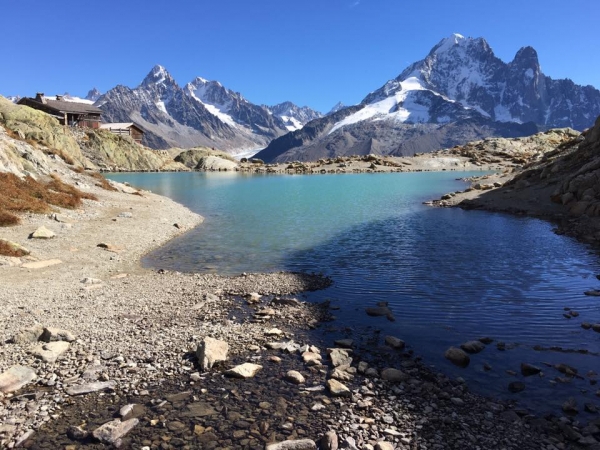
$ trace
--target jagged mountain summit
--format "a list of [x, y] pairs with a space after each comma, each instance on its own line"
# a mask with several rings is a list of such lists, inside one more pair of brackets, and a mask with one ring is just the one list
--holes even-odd
[[[240, 153], [263, 148], [274, 139], [286, 133], [289, 125], [286, 121], [293, 120], [296, 129], [306, 123], [301, 115], [289, 115], [284, 119], [268, 108], [251, 103], [240, 94], [225, 87], [218, 81], [211, 81], [198, 77], [181, 88], [164, 67], [158, 65], [153, 68], [140, 85], [133, 89], [123, 86], [117, 86], [98, 98], [96, 105], [104, 111], [103, 120], [107, 122], [135, 122], [145, 129], [144, 143], [153, 148], [181, 147], [186, 148], [201, 146], [215, 147], [233, 153]], [[301, 113], [305, 110], [291, 104], [288, 110]]]
[[337, 102], [326, 115], [330, 115], [335, 113], [341, 110], [342, 109], [346, 108], [346, 104], [345, 106], [342, 102]]
[[282, 120], [289, 131], [295, 131], [300, 129], [310, 121], [323, 117], [323, 114], [307, 106], [300, 107], [289, 101], [288, 101], [272, 106], [265, 106], [266, 109], [272, 114], [278, 117]]
[[424, 59], [409, 66], [400, 75], [369, 95], [358, 105], [340, 110], [323, 118], [296, 132], [275, 140], [256, 156], [267, 161], [309, 160], [346, 154], [363, 154], [367, 153], [405, 155], [435, 150], [490, 136], [515, 137], [530, 134], [538, 130], [556, 127], [570, 127], [581, 130], [591, 125], [600, 113], [600, 91], [591, 86], [577, 86], [570, 80], [554, 80], [542, 73], [536, 51], [528, 46], [518, 51], [513, 61], [506, 63], [496, 57], [484, 38], [465, 38], [457, 33], [437, 43]]
[[87, 100], [91, 100], [89, 101], [95, 102], [101, 97], [102, 93], [95, 87], [88, 91], [88, 92], [85, 98]]

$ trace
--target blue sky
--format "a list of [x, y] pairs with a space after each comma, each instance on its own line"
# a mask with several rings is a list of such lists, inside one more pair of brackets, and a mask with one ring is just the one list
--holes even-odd
[[510, 61], [521, 46], [531, 45], [537, 50], [544, 73], [554, 78], [570, 78], [578, 84], [591, 84], [600, 89], [600, 35], [596, 21], [600, 15], [600, 3], [596, 0], [505, 0], [501, 1], [481, 0], [304, 0], [292, 2], [284, 0], [196, 0], [192, 1], [116, 0], [87, 1], [4, 0], [2, 7], [0, 50], [0, 94], [29, 96], [38, 91], [53, 94], [66, 92], [83, 97], [94, 85], [103, 92], [119, 84], [136, 87], [155, 64], [164, 65], [181, 86], [197, 76], [218, 80], [255, 103], [273, 104], [288, 100], [326, 112], [338, 101], [353, 105], [398, 74], [409, 64], [423, 58], [436, 43], [455, 32], [472, 37], [484, 37], [501, 60]]

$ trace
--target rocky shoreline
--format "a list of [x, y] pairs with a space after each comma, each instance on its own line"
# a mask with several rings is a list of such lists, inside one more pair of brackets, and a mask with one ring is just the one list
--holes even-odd
[[[22, 225], [3, 230], [3, 234], [29, 248], [32, 254], [22, 258], [3, 258], [0, 275], [4, 286], [0, 292], [2, 333], [0, 348], [0, 448], [161, 448], [324, 448], [397, 449], [490, 448], [538, 449], [597, 448], [598, 421], [586, 425], [566, 416], [539, 418], [503, 402], [471, 394], [463, 381], [430, 371], [399, 338], [374, 335], [366, 339], [344, 332], [332, 337], [319, 333], [324, 323], [333, 319], [333, 309], [327, 304], [316, 305], [302, 301], [301, 292], [325, 287], [332, 281], [317, 275], [283, 273], [242, 275], [235, 277], [153, 272], [139, 268], [139, 256], [201, 221], [200, 217], [166, 199], [119, 185], [122, 192], [110, 193], [85, 184], [84, 175], [73, 173], [73, 182], [98, 194], [99, 202], [87, 201], [82, 211], [63, 211], [53, 216], [27, 215]], [[208, 337], [228, 343], [229, 357], [210, 368], [202, 366], [196, 351]], [[231, 378], [228, 371], [248, 362], [253, 365], [254, 376], [246, 379]], [[26, 239], [30, 232], [43, 225], [55, 231], [55, 237], [47, 240]], [[42, 262], [57, 259], [62, 262], [33, 270], [23, 266], [29, 262]], [[5, 373], [17, 375], [7, 382]]]

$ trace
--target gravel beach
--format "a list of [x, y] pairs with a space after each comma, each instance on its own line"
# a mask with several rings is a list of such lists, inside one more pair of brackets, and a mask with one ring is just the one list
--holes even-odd
[[[471, 394], [463, 381], [432, 372], [400, 340], [375, 334], [369, 340], [342, 334], [335, 343], [325, 339], [319, 329], [334, 318], [328, 304], [313, 304], [302, 301], [302, 292], [326, 287], [333, 281], [315, 274], [276, 273], [227, 276], [157, 272], [140, 268], [139, 259], [145, 253], [202, 222], [202, 218], [168, 199], [120, 185], [121, 192], [108, 192], [86, 184], [85, 176], [73, 173], [71, 181], [99, 196], [99, 201], [86, 201], [81, 211], [57, 211], [57, 215], [26, 215], [21, 225], [2, 230], [2, 237], [30, 249], [31, 255], [18, 259], [2, 257], [0, 269], [0, 448], [88, 449], [105, 448], [159, 449], [289, 448], [426, 449], [533, 449], [600, 448], [597, 440], [600, 422], [581, 424], [571, 417], [535, 417], [508, 404]], [[41, 225], [56, 233], [51, 239], [27, 239]]]

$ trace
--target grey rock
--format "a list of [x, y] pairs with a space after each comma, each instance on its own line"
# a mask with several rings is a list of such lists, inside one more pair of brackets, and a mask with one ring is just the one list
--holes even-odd
[[328, 350], [329, 356], [334, 367], [345, 365], [350, 365], [352, 362], [352, 358], [349, 353], [349, 350], [345, 349], [333, 348]]
[[317, 448], [316, 443], [309, 439], [303, 439], [299, 440], [287, 440], [282, 442], [269, 444], [266, 445], [265, 450], [316, 450]]
[[75, 335], [69, 331], [56, 328], [46, 327], [48, 328], [44, 328], [43, 333], [40, 337], [39, 340], [46, 342], [56, 342], [60, 341], [69, 342], [69, 343], [75, 341], [76, 339]]
[[480, 341], [476, 340], [472, 341], [469, 341], [465, 343], [461, 344], [460, 348], [469, 353], [474, 354], [478, 353], [484, 350], [485, 349], [485, 345]]
[[34, 232], [30, 234], [29, 238], [38, 239], [50, 239], [55, 237], [56, 235], [53, 231], [43, 226], [42, 226], [38, 228], [34, 231]]
[[337, 346], [345, 348], [352, 348], [354, 341], [351, 339], [339, 339], [334, 341], [334, 344]]
[[5, 393], [9, 393], [18, 390], [36, 379], [37, 376], [34, 370], [26, 366], [14, 365], [0, 375], [0, 392]]
[[541, 370], [540, 368], [527, 363], [522, 363], [521, 366], [521, 371], [522, 375], [526, 376], [530, 376], [538, 374], [542, 371]]
[[44, 332], [44, 328], [41, 324], [37, 324], [29, 328], [23, 330], [17, 335], [13, 338], [13, 342], [20, 345], [23, 345], [39, 341]]
[[385, 343], [389, 346], [395, 349], [401, 350], [405, 348], [405, 342], [402, 340], [396, 337], [392, 336], [386, 336], [385, 339]]
[[58, 341], [56, 342], [51, 342], [40, 344], [33, 349], [32, 349], [31, 353], [36, 357], [47, 363], [54, 363], [69, 349], [70, 345], [68, 342], [62, 341]]
[[305, 379], [303, 375], [299, 372], [294, 370], [291, 370], [286, 373], [285, 378], [286, 380], [295, 384], [300, 384], [305, 383]]
[[80, 395], [106, 390], [113, 390], [117, 385], [116, 381], [112, 380], [108, 381], [88, 383], [80, 385], [76, 385], [70, 386], [65, 389], [65, 392], [69, 395], [73, 396]]
[[186, 410], [182, 414], [183, 417], [202, 417], [211, 416], [217, 414], [217, 411], [213, 408], [211, 404], [203, 402], [196, 402], [190, 404], [186, 406]]
[[227, 360], [229, 346], [227, 342], [209, 337], [206, 337], [200, 344], [197, 349], [196, 354], [201, 367], [204, 371], [212, 368], [215, 363]]
[[226, 371], [225, 375], [236, 378], [241, 378], [245, 379], [254, 377], [263, 367], [260, 365], [252, 363], [243, 363], [243, 364], [236, 366], [233, 368]]
[[375, 444], [375, 450], [393, 450], [396, 448], [395, 447], [392, 443], [385, 441], [380, 441]]
[[454, 347], [450, 347], [444, 354], [445, 358], [452, 362], [454, 364], [460, 367], [464, 368], [468, 366], [470, 362], [470, 357], [466, 352], [461, 349]]
[[513, 382], [511, 382], [508, 386], [508, 390], [512, 393], [518, 393], [524, 390], [525, 388], [525, 384], [521, 382], [517, 381]]
[[320, 450], [337, 450], [339, 445], [337, 433], [333, 431], [329, 431], [324, 434], [320, 441], [320, 447], [319, 445]]
[[105, 444], [115, 444], [124, 436], [128, 433], [140, 422], [136, 418], [124, 421], [117, 419], [104, 424], [92, 432], [93, 437]]
[[330, 392], [333, 396], [350, 396], [351, 392], [349, 388], [335, 379], [331, 379], [327, 381], [327, 386]]
[[408, 375], [400, 370], [392, 368], [385, 368], [381, 373], [381, 378], [387, 381], [394, 382], [399, 382], [406, 381], [409, 377]]

